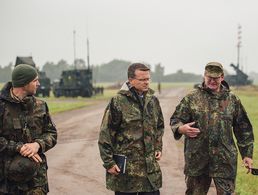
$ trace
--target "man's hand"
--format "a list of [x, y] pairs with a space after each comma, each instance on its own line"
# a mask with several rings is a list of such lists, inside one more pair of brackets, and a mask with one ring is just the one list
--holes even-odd
[[38, 155], [38, 153], [34, 155], [30, 158], [32, 159], [36, 162], [39, 163], [43, 162], [42, 161], [41, 157]]
[[32, 157], [36, 154], [37, 154], [40, 147], [40, 145], [36, 142], [32, 142], [34, 143], [27, 143], [22, 146], [20, 150], [20, 154], [23, 156], [31, 158]]
[[120, 172], [120, 170], [118, 166], [116, 165], [115, 165], [112, 167], [108, 170], [107, 169], [108, 173], [109, 173], [113, 175], [118, 175]]
[[197, 137], [197, 136], [200, 132], [201, 131], [197, 128], [191, 127], [196, 123], [194, 122], [190, 122], [192, 123], [187, 123], [183, 125], [178, 128], [178, 132], [181, 134], [183, 134], [191, 138]]
[[161, 159], [162, 153], [161, 151], [155, 151], [155, 159], [158, 161]]
[[251, 172], [253, 161], [252, 159], [248, 157], [244, 157], [243, 161], [243, 165], [248, 169], [247, 174]]

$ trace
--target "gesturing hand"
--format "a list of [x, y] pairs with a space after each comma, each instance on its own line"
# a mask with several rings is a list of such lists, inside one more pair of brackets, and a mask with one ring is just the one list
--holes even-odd
[[196, 123], [194, 122], [190, 122], [192, 123], [187, 123], [183, 125], [178, 128], [178, 132], [181, 134], [183, 134], [191, 138], [197, 137], [197, 136], [200, 132], [201, 131], [197, 128], [191, 127]]

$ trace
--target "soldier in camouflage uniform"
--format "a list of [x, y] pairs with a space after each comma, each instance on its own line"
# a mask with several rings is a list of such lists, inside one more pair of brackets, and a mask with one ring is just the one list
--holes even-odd
[[32, 95], [34, 95], [39, 84], [37, 72], [32, 66], [22, 64], [15, 67], [12, 73], [12, 82], [8, 82], [1, 91], [0, 96], [0, 195], [44, 195], [48, 193], [47, 167], [45, 152], [55, 146], [57, 137], [56, 129], [50, 117], [47, 105], [44, 101], [37, 99]]
[[205, 66], [204, 80], [203, 84], [182, 99], [180, 103], [177, 107], [170, 120], [171, 127], [174, 134], [174, 137], [177, 141], [183, 134], [185, 138], [184, 146], [185, 162], [185, 167], [184, 172], [186, 176], [186, 184], [187, 186], [186, 195], [202, 195], [207, 194], [212, 179], [214, 181], [218, 195], [226, 195], [234, 193], [237, 164], [237, 149], [234, 141], [233, 134], [235, 135], [238, 147], [244, 163], [249, 172], [252, 167], [253, 144], [254, 140], [252, 126], [249, 120], [246, 112], [238, 97], [231, 92], [227, 84], [224, 80], [223, 66], [217, 62], [210, 62]]
[[[115, 195], [124, 195], [128, 194], [133, 195], [160, 195], [159, 188], [161, 188], [162, 182], [162, 176], [158, 161], [161, 157], [162, 147], [162, 138], [164, 130], [164, 120], [159, 102], [152, 89], [149, 88], [150, 78], [150, 69], [142, 63], [134, 63], [128, 67], [128, 81], [124, 83], [124, 84], [116, 96], [112, 98], [105, 111], [101, 126], [101, 129], [99, 137], [99, 146], [100, 154], [107, 172], [106, 173], [106, 188], [115, 191]], [[127, 160], [125, 173], [121, 173], [121, 171], [114, 161], [113, 156], [115, 154], [127, 155]]]

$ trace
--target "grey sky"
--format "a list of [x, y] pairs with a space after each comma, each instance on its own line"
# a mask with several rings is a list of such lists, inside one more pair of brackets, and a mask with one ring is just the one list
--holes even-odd
[[210, 61], [218, 61], [224, 64], [225, 68], [232, 72], [229, 64], [237, 61], [237, 28], [240, 23], [242, 27], [242, 45], [240, 62], [246, 72], [256, 71], [255, 67], [258, 62], [258, 0], [252, 0], [124, 0], [0, 0], [0, 65], [6, 65], [10, 62], [14, 63], [16, 56], [25, 56], [32, 55], [36, 63], [41, 66], [47, 61], [56, 62], [63, 58], [71, 64], [74, 58], [73, 49], [73, 30], [76, 29], [76, 57], [86, 59], [86, 38], [89, 36], [91, 61], [93, 65], [108, 62], [115, 58], [133, 61], [143, 61], [154, 65], [160, 62], [165, 68], [165, 73], [173, 73], [182, 68], [185, 72], [203, 73], [203, 66]]

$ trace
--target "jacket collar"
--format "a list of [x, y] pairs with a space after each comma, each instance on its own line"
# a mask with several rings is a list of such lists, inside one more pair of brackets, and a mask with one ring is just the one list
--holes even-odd
[[[12, 87], [12, 82], [7, 82], [3, 87], [1, 91], [0, 92], [0, 99], [6, 100], [6, 101], [14, 103], [20, 103], [22, 102], [14, 98], [12, 98], [10, 91]], [[32, 100], [30, 99], [34, 99], [34, 96], [28, 96], [23, 99], [26, 101], [26, 102]]]
[[219, 93], [216, 93], [209, 89], [210, 88], [205, 87], [204, 83], [203, 81], [202, 85], [198, 86], [198, 89], [206, 92], [216, 99], [220, 99], [225, 97], [224, 96], [230, 92], [230, 89], [228, 83], [226, 81], [222, 81], [221, 84], [221, 89]]
[[[129, 96], [134, 96], [133, 94], [133, 90], [135, 90], [133, 86], [130, 85], [129, 81], [125, 81], [127, 82], [124, 82], [122, 86], [118, 92], [118, 94], [121, 94]], [[149, 88], [149, 89], [145, 94], [144, 93], [145, 97], [153, 95], [155, 92], [155, 91]]]
[[12, 83], [11, 82], [7, 82], [3, 87], [1, 90], [0, 95], [0, 99], [3, 99], [7, 101], [12, 102], [18, 103], [18, 100], [13, 99], [11, 96], [11, 95], [10, 91], [12, 87]]

